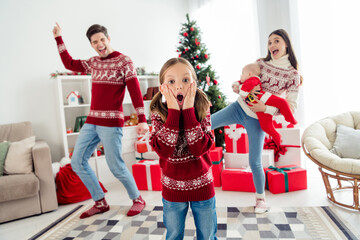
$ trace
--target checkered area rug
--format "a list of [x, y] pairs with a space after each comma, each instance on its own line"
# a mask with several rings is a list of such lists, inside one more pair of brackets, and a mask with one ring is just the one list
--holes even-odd
[[[330, 207], [307, 207], [271, 208], [266, 214], [255, 214], [253, 207], [246, 207], [242, 208], [234, 207], [217, 207], [218, 227], [217, 236], [219, 240], [252, 239], [360, 239], [359, 235], [333, 212]], [[83, 206], [45, 232], [30, 239], [62, 239], [66, 240], [77, 239], [121, 239], [128, 240], [132, 239], [137, 240], [143, 239], [158, 240], [165, 240], [166, 231], [163, 220], [162, 206], [146, 206], [142, 213], [133, 217], [126, 217], [129, 206], [111, 206], [110, 211], [84, 219], [79, 218], [80, 214], [91, 206]], [[192, 240], [196, 239], [196, 231], [191, 211], [189, 211], [186, 221], [184, 240]]]

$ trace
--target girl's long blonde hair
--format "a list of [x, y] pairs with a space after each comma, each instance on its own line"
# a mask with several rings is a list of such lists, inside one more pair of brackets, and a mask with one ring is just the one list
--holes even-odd
[[[206, 94], [201, 90], [197, 88], [194, 103], [195, 113], [198, 121], [201, 122], [206, 116], [210, 106], [210, 103], [208, 99]], [[180, 57], [178, 58], [172, 58], [167, 61], [163, 66], [160, 71], [159, 79], [161, 85], [164, 81], [165, 74], [168, 69], [178, 63], [184, 64], [191, 71], [192, 77], [196, 83], [197, 77], [194, 69], [192, 65], [185, 59]], [[163, 122], [165, 122], [168, 114], [168, 110], [167, 105], [162, 102], [162, 95], [159, 91], [153, 98], [150, 104], [150, 111], [159, 113], [161, 118]]]

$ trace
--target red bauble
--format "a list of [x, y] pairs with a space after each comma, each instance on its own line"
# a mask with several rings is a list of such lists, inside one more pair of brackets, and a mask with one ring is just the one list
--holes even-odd
[[102, 152], [99, 150], [97, 150], [97, 156], [101, 156]]
[[183, 35], [184, 37], [188, 37], [188, 33], [186, 31]]
[[218, 82], [219, 81], [215, 80], [213, 81], [216, 86], [218, 83]]
[[180, 53], [178, 57], [181, 57], [181, 53]]
[[219, 133], [222, 134], [224, 132], [221, 130], [219, 130]]
[[183, 51], [183, 54], [185, 54], [185, 51]]
[[221, 99], [221, 95], [219, 95], [218, 98]]
[[200, 66], [198, 65], [195, 67], [198, 69], [200, 69]]
[[198, 54], [197, 56], [196, 54], [196, 58], [199, 58]]
[[190, 31], [194, 31], [194, 28], [192, 27], [191, 26]]
[[208, 54], [205, 54], [204, 57], [206, 59], [208, 59]]
[[188, 51], [190, 49], [186, 48], [185, 51]]

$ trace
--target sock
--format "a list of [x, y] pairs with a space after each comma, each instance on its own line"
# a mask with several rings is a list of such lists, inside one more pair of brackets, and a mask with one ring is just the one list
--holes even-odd
[[127, 216], [133, 216], [139, 214], [144, 208], [146, 204], [144, 200], [142, 199], [141, 194], [137, 199], [133, 200], [133, 204], [129, 211], [128, 210]]
[[256, 199], [265, 199], [265, 192], [260, 194], [258, 193], [256, 193]]
[[81, 214], [80, 219], [86, 218], [94, 215], [100, 213], [107, 212], [110, 208], [105, 199], [104, 197], [103, 199], [96, 201], [93, 207]]

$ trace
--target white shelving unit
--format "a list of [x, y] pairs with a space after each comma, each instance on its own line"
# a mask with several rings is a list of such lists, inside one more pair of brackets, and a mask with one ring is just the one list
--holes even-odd
[[[68, 128], [74, 129], [76, 117], [81, 116], [87, 116], [90, 110], [91, 94], [91, 76], [85, 75], [59, 75], [56, 79], [58, 97], [62, 137], [64, 156], [69, 157], [70, 149], [74, 148], [79, 132], [67, 133]], [[136, 126], [129, 126], [123, 128], [122, 150], [124, 160], [129, 170], [131, 170], [131, 166], [135, 163], [135, 153], [134, 144], [137, 139], [136, 130]], [[104, 184], [116, 181], [106, 164], [104, 155], [98, 156], [95, 151], [89, 162], [91, 166], [94, 170], [99, 180]], [[152, 87], [159, 86], [158, 76], [138, 76], [141, 91], [143, 97], [146, 93], [148, 87]], [[67, 105], [67, 95], [73, 91], [78, 91], [84, 100], [84, 104], [74, 105]], [[128, 91], [126, 90], [123, 105], [124, 116], [128, 116], [132, 113], [136, 113], [131, 101]], [[150, 119], [150, 109], [149, 111], [150, 100], [145, 100], [144, 103], [146, 119]]]

